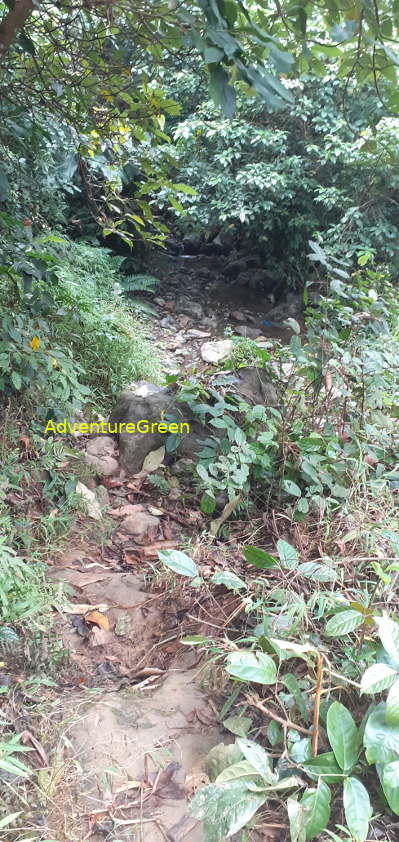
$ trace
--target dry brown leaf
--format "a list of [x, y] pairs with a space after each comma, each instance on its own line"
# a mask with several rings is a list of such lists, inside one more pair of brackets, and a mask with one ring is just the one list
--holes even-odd
[[104, 603], [105, 604], [96, 604], [96, 605], [76, 603], [75, 604], [71, 604], [63, 609], [64, 613], [73, 615], [84, 614], [91, 611], [97, 610], [103, 613], [108, 610], [108, 605]]
[[49, 763], [46, 753], [41, 744], [28, 730], [22, 732], [21, 737], [22, 743], [26, 746], [32, 746], [35, 750], [40, 759], [42, 767], [48, 767]]
[[94, 624], [105, 631], [109, 631], [110, 626], [108, 618], [104, 614], [98, 610], [94, 610], [88, 612], [85, 616], [85, 621], [88, 623]]
[[165, 447], [161, 445], [161, 447], [148, 453], [144, 460], [141, 471], [142, 472], [150, 473], [156, 471], [160, 467], [163, 462], [165, 454]]

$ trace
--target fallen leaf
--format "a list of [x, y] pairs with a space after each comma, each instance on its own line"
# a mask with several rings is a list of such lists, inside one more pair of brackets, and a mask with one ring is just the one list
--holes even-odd
[[108, 610], [108, 604], [98, 604], [94, 605], [77, 603], [75, 604], [71, 604], [63, 609], [65, 613], [75, 615], [82, 614], [84, 615], [88, 612], [96, 610], [100, 611], [102, 614]]
[[28, 730], [22, 732], [21, 737], [22, 743], [26, 746], [32, 746], [36, 752], [39, 756], [41, 763], [42, 767], [48, 767], [49, 763], [46, 753], [41, 744]]
[[101, 612], [97, 610], [93, 610], [88, 612], [85, 616], [85, 621], [95, 625], [108, 632], [110, 627], [109, 625], [109, 621], [107, 617]]
[[82, 497], [86, 505], [87, 509], [87, 514], [93, 519], [97, 520], [102, 519], [102, 515], [101, 508], [99, 502], [96, 497], [95, 493], [88, 488], [82, 483], [79, 480], [76, 485], [76, 493]]
[[148, 509], [149, 513], [155, 516], [161, 516], [165, 514], [166, 513], [162, 510], [158, 508], [152, 506], [148, 506]]
[[241, 499], [241, 494], [238, 494], [230, 501], [224, 506], [221, 516], [211, 522], [209, 531], [211, 535], [216, 536], [220, 528], [226, 520], [227, 520], [238, 505]]
[[124, 517], [128, 515], [136, 513], [139, 505], [142, 510], [143, 507], [139, 504], [133, 505], [135, 504], [127, 504], [114, 509], [108, 510], [107, 514], [115, 518]]
[[142, 467], [141, 471], [143, 472], [150, 473], [156, 471], [160, 467], [163, 462], [165, 454], [165, 448], [166, 447], [162, 446], [155, 450], [150, 452], [145, 458]]

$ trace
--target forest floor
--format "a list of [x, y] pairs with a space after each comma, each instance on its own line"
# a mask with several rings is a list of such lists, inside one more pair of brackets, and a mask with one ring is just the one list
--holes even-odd
[[[53, 635], [62, 639], [63, 653], [55, 687], [42, 688], [42, 702], [32, 719], [29, 694], [11, 700], [12, 716], [32, 736], [33, 764], [47, 769], [38, 778], [37, 801], [26, 795], [27, 812], [18, 803], [11, 806], [22, 811], [19, 825], [21, 837], [66, 842], [129, 840], [152, 842], [201, 842], [201, 824], [188, 816], [187, 807], [192, 794], [208, 780], [204, 759], [213, 745], [234, 740], [221, 725], [233, 701], [219, 713], [226, 699], [227, 676], [215, 664], [212, 668], [194, 650], [180, 643], [185, 634], [213, 634], [223, 639], [227, 627], [244, 629], [242, 599], [221, 586], [197, 592], [155, 568], [159, 549], [188, 546], [205, 579], [235, 559], [237, 573], [243, 559], [238, 550], [242, 541], [256, 543], [265, 529], [263, 521], [235, 523], [226, 546], [206, 537], [206, 519], [198, 509], [193, 489], [184, 488], [184, 502], [178, 480], [166, 498], [143, 478], [122, 476], [102, 479], [108, 504], [102, 527], [82, 515], [66, 550], [47, 560], [49, 580], [66, 584], [70, 608], [56, 619]], [[201, 357], [201, 347], [210, 340], [224, 339], [226, 328], [257, 339], [261, 347], [276, 339], [288, 341], [291, 333], [282, 323], [285, 315], [299, 317], [299, 296], [293, 296], [267, 319], [273, 304], [247, 288], [237, 288], [215, 275], [204, 257], [187, 260], [175, 258], [163, 259], [163, 281], [154, 303], [158, 318], [149, 320], [149, 332], [161, 350], [165, 372], [200, 371], [208, 365]], [[284, 842], [288, 825], [279, 816], [263, 814], [251, 839]], [[134, 537], [123, 532], [124, 519], [133, 513], [139, 520], [144, 513], [153, 524]], [[51, 747], [51, 763], [41, 749], [40, 734]], [[76, 444], [81, 450], [87, 442], [83, 436]]]

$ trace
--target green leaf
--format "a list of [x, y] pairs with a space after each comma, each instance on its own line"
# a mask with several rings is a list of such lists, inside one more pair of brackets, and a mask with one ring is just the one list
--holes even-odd
[[394, 662], [399, 668], [399, 624], [393, 620], [386, 616], [382, 617], [376, 617], [375, 621], [377, 625], [380, 639], [384, 648]]
[[343, 797], [346, 822], [349, 829], [356, 842], [365, 842], [368, 832], [369, 823], [372, 813], [369, 796], [367, 791], [362, 783], [355, 777], [350, 777], [345, 779], [344, 784], [344, 793]]
[[292, 496], [299, 497], [301, 497], [302, 492], [298, 485], [294, 482], [290, 480], [284, 480], [282, 484], [284, 491], [288, 494]]
[[233, 677], [245, 681], [258, 683], [267, 685], [276, 683], [277, 673], [275, 664], [271, 657], [263, 653], [258, 653], [246, 651], [237, 651], [229, 654], [227, 658], [226, 667], [227, 672]]
[[385, 764], [376, 764], [377, 771], [385, 796], [390, 807], [395, 814], [399, 815], [399, 760], [398, 760]]
[[16, 390], [21, 390], [22, 386], [22, 382], [21, 375], [16, 371], [12, 371], [11, 376], [11, 381], [13, 385]]
[[295, 568], [298, 562], [299, 558], [297, 552], [294, 547], [287, 542], [281, 539], [277, 540], [277, 550], [281, 563], [286, 567], [290, 569]]
[[179, 641], [184, 645], [201, 645], [201, 644], [209, 642], [209, 639], [201, 635], [197, 635], [193, 634], [195, 635], [190, 635], [183, 638]]
[[337, 577], [337, 572], [332, 568], [324, 564], [313, 562], [306, 562], [298, 566], [298, 573], [306, 578], [310, 578], [316, 581], [323, 582], [334, 581]]
[[223, 723], [224, 728], [225, 728], [235, 735], [241, 737], [246, 737], [250, 729], [252, 724], [252, 720], [250, 717], [235, 715], [233, 715], [224, 720]]
[[399, 678], [392, 686], [389, 691], [386, 702], [386, 708], [385, 719], [387, 724], [394, 727], [399, 725]]
[[0, 829], [2, 829], [13, 822], [17, 817], [21, 815], [22, 811], [20, 811], [9, 814], [2, 819], [0, 819]]
[[214, 101], [221, 109], [225, 117], [229, 118], [232, 117], [235, 112], [236, 104], [236, 97], [234, 89], [228, 82], [229, 77], [224, 69], [219, 65], [211, 68], [210, 73], [210, 82], [209, 87], [211, 96]]
[[254, 768], [259, 775], [268, 783], [273, 783], [274, 779], [273, 777], [271, 760], [269, 756], [262, 746], [255, 742], [246, 738], [238, 738], [236, 743], [246, 759]]
[[363, 743], [366, 749], [366, 756], [368, 763], [388, 763], [397, 759], [399, 755], [399, 728], [387, 725], [385, 718], [386, 705], [383, 701], [377, 708], [370, 713], [366, 723], [363, 739]]
[[327, 783], [333, 783], [342, 782], [344, 776], [342, 770], [338, 765], [333, 752], [326, 752], [301, 764], [311, 778], [316, 779], [320, 776]]
[[166, 550], [158, 552], [158, 559], [167, 567], [177, 573], [184, 576], [193, 577], [198, 576], [199, 572], [197, 566], [193, 560], [183, 552], [176, 550]]
[[200, 507], [202, 512], [206, 514], [212, 514], [216, 507], [216, 503], [215, 498], [208, 493], [204, 492], [201, 498], [200, 503]]
[[311, 840], [327, 826], [330, 815], [331, 792], [327, 784], [320, 778], [316, 789], [310, 789], [305, 792], [301, 800], [302, 806], [306, 808], [305, 840]]
[[360, 612], [353, 610], [347, 610], [338, 613], [328, 620], [324, 630], [326, 635], [331, 636], [339, 636], [347, 634], [351, 632], [364, 622], [364, 617]]
[[361, 681], [361, 691], [368, 694], [378, 693], [392, 686], [398, 676], [398, 672], [386, 664], [384, 663], [377, 663], [367, 669], [363, 675]]
[[[266, 799], [266, 793], [250, 792], [247, 787], [245, 781], [236, 781], [230, 783], [228, 787], [218, 784], [210, 784], [196, 793], [189, 807], [189, 814], [203, 821], [204, 839], [215, 840], [222, 840], [233, 835], [246, 825]], [[217, 827], [217, 836], [214, 832]]]
[[298, 801], [297, 797], [291, 797], [287, 799], [287, 810], [289, 822], [290, 834], [291, 842], [305, 842], [306, 836], [306, 816], [305, 809], [301, 802]]
[[218, 585], [222, 584], [227, 588], [234, 591], [248, 588], [245, 582], [237, 576], [234, 572], [225, 570], [227, 571], [221, 571], [214, 574], [211, 579], [211, 583]]
[[360, 739], [358, 730], [352, 716], [345, 706], [338, 702], [335, 702], [329, 707], [327, 715], [327, 730], [328, 738], [336, 759], [342, 770], [348, 772], [352, 769], [356, 762], [359, 754], [360, 746]]
[[246, 760], [242, 760], [228, 767], [221, 772], [216, 779], [214, 783], [219, 784], [242, 779], [260, 779], [252, 764]]
[[263, 550], [252, 545], [247, 545], [243, 550], [243, 555], [248, 562], [261, 569], [266, 569], [278, 564], [278, 560], [268, 553]]

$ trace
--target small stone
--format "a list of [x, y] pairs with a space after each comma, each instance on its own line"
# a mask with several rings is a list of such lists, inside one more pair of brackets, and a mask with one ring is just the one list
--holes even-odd
[[210, 336], [210, 333], [208, 332], [203, 331], [195, 329], [190, 329], [187, 331], [187, 335], [194, 338], [206, 338]]
[[164, 298], [160, 297], [156, 297], [155, 299], [154, 297], [154, 302], [160, 306], [164, 306], [166, 302], [166, 301]]
[[119, 465], [116, 456], [117, 446], [115, 440], [109, 436], [97, 436], [89, 441], [86, 449], [85, 458], [86, 463], [94, 467], [99, 475], [106, 476], [113, 476], [119, 473]]
[[239, 325], [235, 328], [235, 332], [241, 336], [254, 340], [258, 338], [261, 334], [260, 330], [256, 328], [249, 327], [246, 325]]
[[236, 311], [232, 311], [231, 315], [236, 321], [240, 322], [244, 322], [246, 317], [244, 313], [243, 312], [239, 310], [234, 310]]
[[179, 300], [177, 306], [178, 312], [188, 316], [193, 319], [200, 320], [203, 315], [203, 309], [201, 305], [197, 302], [187, 299], [183, 298]]
[[174, 325], [174, 321], [173, 320], [170, 316], [165, 316], [167, 317], [162, 318], [160, 322], [160, 326], [163, 327], [171, 327]]
[[134, 537], [138, 541], [144, 537], [148, 530], [157, 528], [159, 524], [158, 518], [150, 514], [140, 505], [138, 505], [136, 513], [128, 516], [123, 521], [120, 528], [123, 531]]
[[205, 343], [201, 348], [201, 357], [206, 362], [217, 363], [229, 356], [233, 349], [233, 342], [229, 339], [224, 340], [218, 340]]

